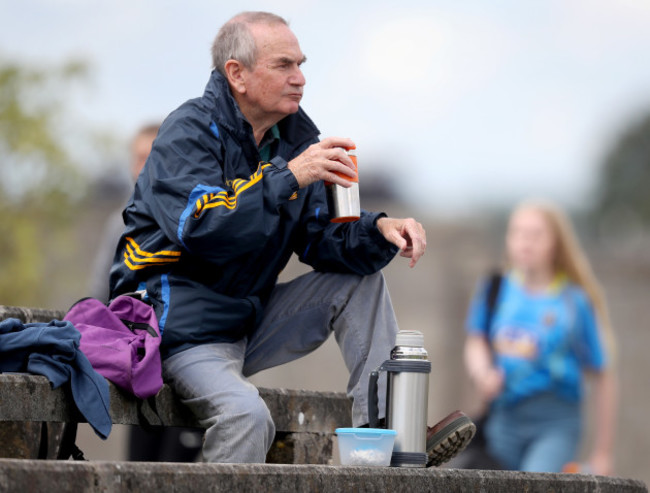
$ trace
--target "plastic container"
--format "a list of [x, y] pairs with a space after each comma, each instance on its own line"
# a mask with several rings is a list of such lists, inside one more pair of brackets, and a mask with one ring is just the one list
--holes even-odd
[[396, 434], [396, 430], [373, 428], [339, 428], [335, 430], [338, 437], [338, 443], [341, 465], [374, 466], [389, 466], [391, 462], [391, 458]]

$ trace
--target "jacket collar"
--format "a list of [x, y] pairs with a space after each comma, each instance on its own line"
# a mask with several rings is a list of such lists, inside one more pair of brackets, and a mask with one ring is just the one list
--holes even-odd
[[[213, 70], [205, 90], [203, 97], [205, 104], [212, 109], [215, 122], [221, 127], [236, 135], [241, 142], [248, 141], [255, 147], [255, 142], [252, 127], [243, 114], [231, 93], [227, 80], [218, 71]], [[291, 150], [303, 147], [306, 143], [311, 142], [317, 138], [320, 132], [314, 123], [300, 107], [298, 112], [287, 116], [278, 123], [281, 138]]]

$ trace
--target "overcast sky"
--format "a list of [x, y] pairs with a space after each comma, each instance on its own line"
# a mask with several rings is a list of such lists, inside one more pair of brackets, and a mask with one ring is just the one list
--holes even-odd
[[187, 0], [0, 0], [0, 55], [43, 66], [76, 57], [92, 63], [91, 90], [81, 91], [76, 100], [84, 119], [126, 138], [143, 122], [160, 119], [185, 100], [202, 93], [210, 71], [209, 46], [221, 23], [242, 10], [271, 10], [288, 19], [309, 61], [303, 66], [307, 84], [302, 104], [324, 134], [350, 136], [357, 142], [361, 181], [364, 173], [379, 170], [395, 175], [394, 185], [408, 202], [445, 214], [470, 211], [495, 204], [506, 205], [528, 195], [549, 196], [568, 206], [584, 204], [594, 186], [600, 158], [623, 128], [650, 108], [650, 0], [492, 0], [312, 1], [308, 0], [244, 1], [235, 2]]

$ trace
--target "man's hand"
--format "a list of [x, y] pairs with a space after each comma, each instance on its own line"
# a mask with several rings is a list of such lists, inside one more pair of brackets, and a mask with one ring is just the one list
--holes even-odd
[[411, 218], [405, 219], [398, 219], [383, 217], [378, 219], [376, 225], [386, 240], [396, 245], [400, 250], [400, 256], [412, 259], [408, 265], [413, 268], [423, 254], [426, 248], [426, 234], [424, 229], [420, 223]]
[[348, 156], [345, 149], [355, 148], [354, 142], [348, 138], [330, 137], [312, 145], [299, 155], [288, 163], [288, 167], [293, 173], [301, 189], [319, 180], [338, 184], [346, 188], [351, 187], [351, 182], [335, 173], [339, 173], [354, 178], [356, 174], [353, 162]]

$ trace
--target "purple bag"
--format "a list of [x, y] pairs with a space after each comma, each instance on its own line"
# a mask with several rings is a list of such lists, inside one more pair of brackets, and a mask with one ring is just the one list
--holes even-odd
[[161, 338], [157, 319], [151, 306], [131, 296], [121, 295], [116, 298], [107, 306], [97, 299], [91, 298], [84, 298], [73, 305], [64, 318], [72, 323], [81, 333], [80, 349], [86, 356], [95, 370], [116, 385], [142, 399], [156, 395], [162, 386], [161, 361], [159, 350]]

